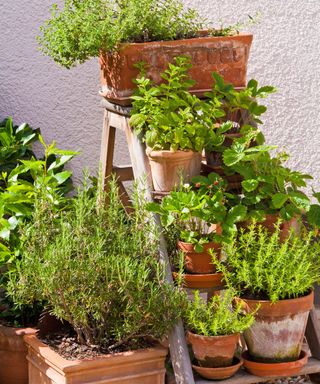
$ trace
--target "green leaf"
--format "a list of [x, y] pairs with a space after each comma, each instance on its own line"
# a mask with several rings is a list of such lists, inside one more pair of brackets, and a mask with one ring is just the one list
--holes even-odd
[[72, 173], [71, 171], [65, 171], [58, 173], [52, 176], [57, 182], [59, 186], [60, 185], [65, 182], [65, 181], [71, 177]]
[[303, 192], [299, 191], [294, 191], [289, 193], [290, 198], [298, 207], [308, 210], [310, 206], [310, 200]]
[[310, 205], [310, 209], [307, 213], [307, 218], [309, 223], [317, 227], [320, 227], [320, 206], [315, 204]]
[[288, 199], [289, 197], [288, 195], [281, 193], [276, 193], [276, 194], [272, 196], [272, 201], [274, 208], [278, 208], [277, 209], [282, 207]]
[[142, 114], [135, 114], [131, 116], [130, 121], [130, 125], [133, 127], [139, 126], [144, 124], [146, 121], [146, 116]]
[[248, 192], [252, 192], [253, 191], [258, 187], [259, 183], [256, 179], [248, 179], [250, 180], [245, 180], [241, 183], [243, 188]]
[[227, 215], [226, 221], [228, 225], [230, 225], [243, 220], [245, 217], [247, 212], [247, 208], [243, 205], [239, 205], [232, 207], [229, 211]]
[[237, 152], [232, 149], [228, 149], [224, 151], [223, 156], [223, 160], [225, 165], [227, 166], [231, 166], [241, 161], [245, 156], [244, 152]]

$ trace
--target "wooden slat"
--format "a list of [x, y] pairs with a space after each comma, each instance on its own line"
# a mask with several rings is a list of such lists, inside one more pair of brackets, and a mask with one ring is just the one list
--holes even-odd
[[125, 181], [129, 181], [134, 179], [133, 171], [132, 166], [113, 166], [113, 172], [121, 182]]
[[305, 334], [311, 353], [313, 357], [319, 359], [320, 361], [320, 338], [319, 321], [317, 315], [316, 309], [312, 309], [310, 312], [307, 325]]
[[[251, 384], [263, 382], [274, 379], [274, 377], [260, 377], [252, 375], [248, 373], [242, 368], [236, 375], [229, 379], [224, 380], [218, 382], [221, 384]], [[302, 369], [299, 375], [305, 375], [316, 372], [320, 372], [320, 364], [319, 360], [313, 358], [309, 358], [308, 364]], [[197, 377], [195, 381], [196, 384], [207, 384], [212, 383], [212, 381], [203, 379]]]

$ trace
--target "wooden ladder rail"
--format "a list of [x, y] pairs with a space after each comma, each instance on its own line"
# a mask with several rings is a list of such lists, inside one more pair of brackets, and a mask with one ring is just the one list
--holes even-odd
[[[130, 199], [122, 183], [126, 181], [134, 179], [140, 182], [140, 188], [144, 195], [145, 201], [153, 201], [152, 195], [150, 171], [149, 164], [145, 152], [145, 147], [133, 133], [129, 125], [130, 107], [124, 107], [110, 103], [103, 99], [101, 103], [105, 110], [104, 115], [100, 159], [103, 178], [104, 183], [113, 173], [118, 177], [118, 181], [121, 197], [125, 207], [129, 207]], [[203, 384], [212, 383], [212, 381], [199, 378], [194, 378], [182, 321], [180, 320], [169, 335], [169, 348], [177, 384]], [[312, 382], [320, 384], [320, 327], [315, 308], [310, 313], [305, 334], [311, 352], [312, 358], [307, 366], [302, 370], [301, 374], [308, 374]], [[119, 129], [125, 133], [126, 137], [132, 166], [118, 167], [113, 165], [116, 130]], [[168, 255], [166, 242], [161, 230], [161, 225], [158, 214], [153, 216], [156, 224], [159, 229], [160, 237], [159, 253], [161, 263], [165, 266], [166, 276], [166, 280], [171, 284], [173, 284], [171, 269]], [[221, 384], [251, 384], [270, 380], [270, 378], [265, 378], [253, 376], [241, 370], [237, 375], [229, 379], [220, 381]], [[147, 183], [143, 182], [147, 178]]]

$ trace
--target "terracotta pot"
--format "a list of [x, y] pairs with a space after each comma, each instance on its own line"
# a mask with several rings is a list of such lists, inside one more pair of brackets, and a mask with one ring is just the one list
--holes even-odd
[[188, 183], [192, 177], [199, 175], [201, 170], [201, 155], [199, 152], [187, 151], [153, 151], [147, 149], [147, 155], [149, 159], [154, 190], [164, 192], [168, 192], [172, 190], [177, 186], [179, 186], [182, 178], [183, 182]]
[[227, 367], [232, 365], [232, 363], [236, 349], [238, 343], [240, 338], [240, 333], [230, 335], [218, 336], [204, 336], [195, 334], [191, 332], [187, 332], [187, 341], [191, 344], [194, 355], [199, 365], [199, 366], [212, 368], [219, 367]]
[[269, 301], [254, 300], [250, 299], [243, 299], [246, 311], [252, 311], [260, 304], [255, 321], [251, 327], [244, 332], [245, 340], [252, 360], [260, 362], [286, 362], [298, 360], [300, 354], [309, 313], [313, 306], [314, 295], [312, 290], [308, 295], [295, 299], [281, 300], [273, 304]]
[[297, 376], [300, 372], [303, 367], [307, 364], [308, 358], [307, 353], [302, 350], [298, 360], [290, 362], [274, 363], [266, 363], [256, 362], [252, 360], [247, 350], [242, 355], [243, 363], [244, 367], [253, 375], [261, 377], [284, 377]]
[[[300, 230], [300, 225], [297, 218], [295, 217], [294, 217], [288, 221], [285, 221], [281, 223], [280, 228], [280, 240], [283, 241], [289, 237], [290, 233], [291, 229], [292, 230], [297, 234], [299, 234]], [[262, 226], [267, 229], [270, 233], [274, 233], [275, 231], [275, 226], [277, 223], [279, 219], [279, 214], [266, 214], [265, 216], [265, 220], [261, 222], [256, 223]], [[238, 229], [239, 228], [244, 228], [248, 227], [251, 223], [250, 221], [245, 221], [237, 224]]]
[[178, 241], [177, 246], [179, 250], [183, 251], [184, 255], [184, 265], [186, 272], [198, 274], [214, 273], [216, 271], [216, 267], [212, 262], [212, 257], [208, 250], [213, 250], [217, 258], [220, 259], [221, 249], [221, 245], [213, 242], [208, 243], [203, 245], [203, 252], [196, 252], [193, 244], [180, 241]]
[[168, 63], [172, 63], [175, 57], [182, 55], [191, 57], [192, 67], [189, 74], [196, 82], [195, 86], [191, 89], [192, 93], [202, 96], [206, 92], [211, 90], [212, 82], [212, 72], [218, 72], [228, 82], [233, 83], [235, 87], [246, 87], [246, 75], [248, 58], [253, 37], [252, 34], [241, 34], [233, 36], [212, 37], [206, 36], [208, 32], [202, 31], [203, 37], [179, 40], [141, 43], [121, 44], [116, 52], [106, 53], [101, 53], [99, 59], [102, 88], [101, 95], [111, 101], [118, 104], [127, 105], [131, 103], [130, 97], [136, 87], [132, 80], [136, 78], [139, 72], [135, 64], [142, 61], [147, 64], [147, 75], [157, 84], [164, 82], [160, 75], [167, 68]]
[[201, 367], [193, 364], [192, 367], [199, 375], [207, 379], [212, 380], [221, 380], [229, 378], [233, 376], [241, 367], [243, 363], [242, 358], [241, 360], [235, 357], [231, 365], [227, 367], [209, 368], [205, 367]]
[[[225, 284], [223, 280], [223, 274], [221, 273], [215, 273], [211, 274], [183, 274], [183, 286], [186, 288], [195, 288], [199, 289], [214, 288], [223, 288]], [[173, 279], [176, 280], [178, 275], [178, 273], [177, 272], [173, 272]]]
[[27, 352], [27, 348], [22, 337], [25, 335], [34, 335], [38, 330], [31, 328], [17, 328], [0, 325], [0, 380], [1, 384], [28, 384], [28, 367], [26, 358]]
[[131, 384], [164, 384], [165, 376], [165, 358], [167, 354], [167, 349], [160, 346], [153, 348], [106, 355], [92, 359], [76, 360], [66, 360], [40, 341], [35, 335], [24, 337], [28, 348], [29, 384], [80, 384], [85, 383], [89, 384], [93, 383], [106, 384], [112, 383]]

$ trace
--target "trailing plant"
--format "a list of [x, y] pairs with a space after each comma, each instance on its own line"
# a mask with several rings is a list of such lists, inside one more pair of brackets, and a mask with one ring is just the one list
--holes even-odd
[[230, 335], [235, 333], [239, 333], [244, 331], [252, 325], [254, 321], [254, 312], [244, 314], [242, 304], [240, 301], [235, 301], [235, 291], [229, 288], [220, 295], [214, 295], [208, 303], [201, 297], [199, 291], [195, 291], [194, 296], [192, 301], [190, 301], [185, 314], [185, 321], [189, 329], [196, 334], [206, 336], [219, 336]]
[[[246, 208], [241, 205], [235, 206], [228, 210], [225, 203], [224, 184], [218, 175], [213, 174], [209, 177], [216, 180], [209, 184], [210, 179], [201, 177], [195, 178], [195, 183], [199, 186], [196, 190], [189, 185], [182, 186], [180, 190], [170, 192], [170, 194], [162, 199], [161, 204], [155, 203], [148, 203], [147, 209], [160, 215], [162, 223], [165, 228], [172, 226], [178, 231], [180, 240], [194, 244], [197, 252], [203, 251], [203, 245], [211, 241], [219, 242], [226, 241], [232, 232], [236, 231], [235, 223], [242, 220], [246, 214]], [[216, 231], [212, 231], [212, 224], [219, 224], [222, 230], [220, 235]], [[205, 182], [209, 188], [204, 189]]]
[[287, 239], [280, 238], [280, 222], [275, 231], [272, 235], [264, 228], [255, 224], [250, 225], [248, 229], [235, 235], [230, 243], [225, 245], [225, 252], [227, 256], [227, 265], [216, 261], [217, 269], [224, 273], [224, 278], [228, 286], [233, 287], [245, 297], [275, 301], [299, 297], [308, 293], [316, 282], [320, 282], [320, 263], [319, 259], [320, 243], [315, 241], [314, 232], [304, 233], [297, 237], [293, 232]]
[[165, 82], [157, 86], [153, 85], [152, 81], [144, 76], [142, 72], [140, 77], [136, 80], [138, 87], [135, 93], [132, 97], [133, 101], [132, 115], [129, 123], [134, 127], [136, 133], [146, 142], [147, 146], [154, 150], [188, 150], [201, 151], [206, 143], [208, 131], [201, 118], [201, 102], [195, 95], [191, 95], [189, 90], [195, 82], [189, 78], [188, 71], [191, 66], [189, 57], [176, 57], [174, 64], [169, 64], [168, 69], [161, 74]]
[[185, 305], [185, 296], [165, 281], [163, 268], [157, 259], [158, 242], [153, 222], [148, 216], [140, 200], [136, 199], [134, 212], [128, 217], [120, 201], [115, 179], [109, 185], [107, 198], [109, 205], [104, 205], [105, 197], [100, 186], [94, 196], [86, 184], [80, 189], [69, 210], [57, 214], [50, 201], [40, 198], [36, 201], [32, 224], [28, 229], [24, 243], [24, 253], [18, 268], [18, 273], [12, 276], [8, 291], [18, 305], [31, 303], [37, 300], [46, 302], [51, 312], [59, 318], [69, 322], [77, 334], [80, 342], [89, 345], [97, 345], [105, 351], [113, 349], [130, 341], [150, 336], [161, 339], [178, 320]]
[[181, 0], [97, 0], [64, 0], [64, 8], [60, 10], [57, 4], [52, 5], [51, 17], [41, 28], [41, 34], [38, 39], [42, 50], [46, 55], [50, 56], [60, 65], [70, 68], [78, 63], [82, 63], [90, 58], [99, 56], [100, 51], [112, 51], [117, 49], [120, 43], [127, 42], [142, 42], [166, 40], [171, 40], [196, 36], [198, 31], [203, 29], [203, 21], [194, 9], [185, 10]]

